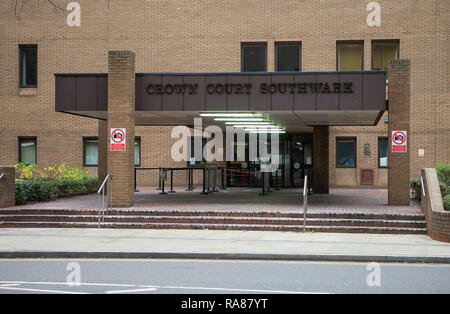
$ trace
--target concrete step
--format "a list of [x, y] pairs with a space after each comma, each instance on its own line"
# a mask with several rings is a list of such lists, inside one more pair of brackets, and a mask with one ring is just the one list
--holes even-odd
[[[283, 218], [296, 218], [303, 219], [303, 214], [300, 209], [295, 210], [291, 213], [283, 212], [227, 212], [211, 211], [207, 212], [201, 211], [190, 211], [138, 210], [134, 209], [130, 210], [118, 210], [114, 209], [106, 213], [111, 216], [135, 216], [158, 217], [168, 217], [172, 216], [177, 217], [232, 217]], [[425, 221], [425, 216], [422, 214], [386, 214], [364, 213], [340, 213], [338, 212], [312, 213], [306, 214], [308, 219], [316, 218], [333, 219], [361, 219], [365, 220], [376, 219], [380, 220]], [[71, 216], [98, 216], [98, 210], [41, 209], [18, 209], [16, 210], [0, 210], [0, 216], [17, 215], [34, 215]]]
[[[215, 224], [173, 223], [123, 223], [125, 222], [117, 223], [104, 222], [101, 227], [106, 228], [131, 229], [192, 229], [215, 230], [231, 230], [254, 231], [276, 231], [303, 232], [303, 227], [295, 225], [278, 225], [226, 224]], [[391, 234], [426, 234], [426, 229], [424, 228], [379, 227], [354, 226], [307, 226], [306, 232], [324, 232], [347, 233], [368, 233]], [[0, 222], [0, 228], [97, 228], [97, 222]]]
[[[267, 217], [254, 217], [210, 216], [139, 216], [123, 215], [125, 216], [106, 215], [104, 221], [110, 223], [143, 223], [141, 224], [162, 223], [193, 224], [214, 224], [237, 225], [279, 225], [284, 226], [288, 225], [297, 226], [303, 226], [303, 218]], [[376, 227], [409, 228], [426, 228], [426, 221], [406, 220], [363, 219], [323, 218], [307, 218], [307, 226], [353, 226]], [[98, 215], [30, 215], [0, 215], [0, 221], [7, 222], [68, 222], [77, 223], [92, 222], [94, 223], [98, 221]]]

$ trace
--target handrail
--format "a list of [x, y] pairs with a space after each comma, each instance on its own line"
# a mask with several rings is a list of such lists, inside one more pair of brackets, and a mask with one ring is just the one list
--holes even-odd
[[0, 176], [0, 180], [9, 175], [7, 174], [9, 173], [2, 173]]
[[[97, 193], [98, 217], [98, 228], [101, 228], [101, 222], [104, 222], [105, 211], [112, 209], [112, 175], [108, 173]], [[105, 204], [105, 190], [107, 190], [108, 186], [108, 181], [109, 182], [109, 186], [110, 188], [109, 192], [110, 193], [106, 192], [106, 207]], [[110, 199], [110, 204], [108, 201], [108, 195]]]
[[421, 175], [421, 186], [422, 192], [424, 197], [426, 197], [425, 189], [424, 184], [423, 178]]
[[303, 231], [306, 232], [306, 221], [307, 207], [308, 189], [308, 177], [309, 176], [305, 175], [304, 183], [303, 196]]

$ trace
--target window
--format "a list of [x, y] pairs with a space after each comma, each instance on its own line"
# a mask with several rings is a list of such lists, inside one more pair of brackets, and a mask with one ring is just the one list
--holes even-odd
[[134, 150], [135, 166], [140, 167], [141, 165], [141, 139], [136, 137], [134, 145]]
[[33, 87], [37, 87], [37, 45], [20, 45], [19, 48], [20, 54], [19, 52], [20, 58], [20, 87], [22, 88]]
[[379, 168], [387, 168], [388, 166], [388, 138], [379, 138], [378, 141], [378, 164]]
[[336, 138], [336, 168], [356, 168], [356, 138], [340, 138], [342, 139]]
[[388, 66], [390, 61], [399, 58], [399, 41], [389, 42], [380, 42], [372, 41], [372, 70], [381, 70], [388, 71]]
[[19, 138], [19, 163], [32, 164], [37, 164], [37, 139], [34, 137], [30, 138]]
[[241, 59], [242, 57], [242, 72], [263, 72], [267, 71], [267, 45], [264, 43], [260, 44], [242, 44]]
[[301, 43], [277, 43], [275, 47], [276, 47], [276, 71], [301, 71]]
[[84, 138], [83, 140], [84, 154], [84, 166], [98, 166], [99, 160], [99, 148], [98, 139], [96, 138]]
[[359, 71], [363, 70], [363, 64], [364, 46], [362, 42], [337, 42], [337, 71]]

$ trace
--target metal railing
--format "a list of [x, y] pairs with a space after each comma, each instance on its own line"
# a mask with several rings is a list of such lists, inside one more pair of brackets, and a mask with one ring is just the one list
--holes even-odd
[[306, 219], [308, 203], [308, 176], [305, 176], [304, 182], [303, 197], [303, 231], [306, 232]]
[[2, 173], [0, 176], [0, 180], [9, 175], [7, 174], [9, 173]]
[[[98, 211], [98, 228], [101, 228], [101, 222], [104, 222], [105, 211], [107, 211], [112, 208], [112, 175], [108, 174], [105, 178], [102, 184], [97, 193], [98, 201], [97, 199]], [[109, 184], [109, 194], [107, 190], [108, 186], [108, 182]], [[109, 195], [110, 202], [108, 202], [108, 197]], [[105, 200], [105, 196], [106, 194], [106, 198]]]

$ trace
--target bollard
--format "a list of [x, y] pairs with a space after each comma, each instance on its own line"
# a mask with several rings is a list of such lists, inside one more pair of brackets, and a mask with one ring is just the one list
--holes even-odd
[[167, 192], [170, 193], [175, 193], [177, 192], [173, 190], [173, 169], [171, 169], [171, 190]]

